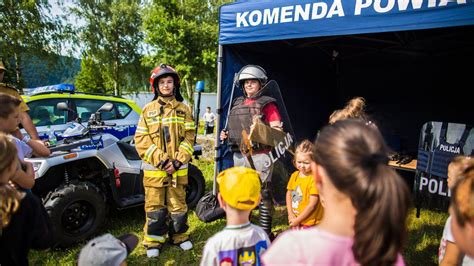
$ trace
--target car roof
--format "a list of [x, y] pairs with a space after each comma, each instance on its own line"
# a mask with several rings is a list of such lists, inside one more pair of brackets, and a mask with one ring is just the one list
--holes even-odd
[[108, 101], [113, 101], [118, 102], [125, 103], [130, 106], [133, 110], [139, 114], [141, 113], [141, 109], [134, 101], [120, 97], [109, 95], [76, 92], [74, 93], [63, 93], [50, 92], [46, 93], [43, 93], [31, 95], [22, 95], [22, 97], [26, 103], [33, 101], [45, 99], [65, 98], [72, 99], [90, 99]]

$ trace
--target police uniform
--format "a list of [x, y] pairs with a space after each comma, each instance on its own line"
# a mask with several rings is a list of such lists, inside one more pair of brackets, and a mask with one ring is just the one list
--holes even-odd
[[[166, 240], [166, 234], [170, 235], [174, 244], [182, 243], [190, 238], [186, 233], [188, 228], [187, 221], [187, 211], [185, 187], [188, 181], [188, 164], [194, 151], [195, 124], [189, 107], [178, 101], [174, 96], [168, 97], [159, 96], [158, 98], [145, 106], [141, 115], [135, 135], [135, 147], [143, 161], [145, 197], [146, 222], [144, 228], [144, 245], [148, 248], [160, 248]], [[170, 175], [163, 169], [165, 164], [176, 160], [182, 164], [176, 172]], [[168, 213], [171, 219], [168, 226]]]

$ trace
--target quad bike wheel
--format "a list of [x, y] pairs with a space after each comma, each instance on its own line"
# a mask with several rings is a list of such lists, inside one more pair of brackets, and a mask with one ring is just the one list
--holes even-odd
[[188, 184], [186, 187], [186, 202], [189, 209], [190, 209], [194, 208], [197, 204], [200, 198], [204, 195], [205, 185], [205, 181], [202, 172], [195, 166], [191, 164], [189, 164], [188, 173]]
[[105, 197], [95, 185], [89, 182], [78, 182], [76, 181], [69, 184], [65, 184], [59, 187], [48, 196], [44, 204], [52, 222], [54, 245], [57, 247], [67, 247], [84, 240], [96, 233], [104, 221], [107, 210], [106, 201]]

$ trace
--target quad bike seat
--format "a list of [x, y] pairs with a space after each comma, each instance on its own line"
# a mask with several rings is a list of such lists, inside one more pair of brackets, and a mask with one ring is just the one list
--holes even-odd
[[135, 148], [135, 147], [125, 142], [119, 141], [118, 140], [117, 144], [119, 148], [127, 159], [130, 160], [141, 160], [141, 159], [138, 154], [138, 153]]

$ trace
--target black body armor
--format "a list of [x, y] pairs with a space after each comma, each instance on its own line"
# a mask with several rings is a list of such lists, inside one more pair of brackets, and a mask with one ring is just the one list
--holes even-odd
[[[241, 142], [242, 136], [242, 130], [246, 130], [250, 134], [250, 127], [253, 121], [253, 117], [256, 115], [263, 116], [260, 118], [264, 121], [262, 110], [268, 104], [276, 101], [274, 98], [266, 96], [262, 96], [255, 99], [255, 101], [248, 105], [244, 105], [245, 98], [241, 97], [237, 98], [234, 102], [228, 118], [228, 131], [229, 133], [228, 144], [233, 151], [239, 151], [239, 147]], [[253, 148], [256, 150], [261, 149], [263, 145], [257, 145], [258, 146]]]

